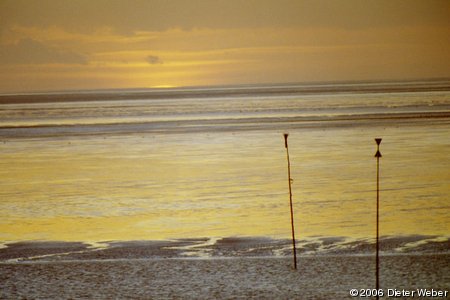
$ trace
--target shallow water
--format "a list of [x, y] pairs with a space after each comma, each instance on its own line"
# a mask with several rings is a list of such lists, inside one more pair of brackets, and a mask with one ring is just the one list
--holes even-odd
[[[334, 93], [299, 94], [290, 86], [287, 90], [252, 91], [256, 95], [207, 90], [196, 92], [197, 98], [162, 94], [155, 99], [149, 94], [120, 94], [121, 101], [106, 100], [117, 95], [77, 94], [69, 95], [90, 101], [59, 102], [52, 98], [66, 99], [64, 95], [41, 95], [37, 103], [0, 104], [0, 240], [6, 242], [29, 240], [52, 240], [97, 242], [111, 240], [147, 240], [179, 238], [245, 236], [290, 237], [290, 232], [285, 149], [282, 133], [289, 132], [296, 230], [299, 236], [341, 236], [353, 238], [373, 238], [375, 214], [375, 137], [381, 137], [381, 235], [431, 235], [448, 236], [450, 232], [449, 182], [450, 178], [450, 95], [448, 91], [428, 92], [346, 92], [334, 89]], [[39, 102], [51, 96], [52, 102]]]

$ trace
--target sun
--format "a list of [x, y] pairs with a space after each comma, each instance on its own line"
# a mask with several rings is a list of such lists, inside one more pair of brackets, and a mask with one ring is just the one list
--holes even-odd
[[150, 88], [176, 88], [179, 86], [173, 85], [163, 84], [165, 85], [158, 85], [150, 86]]

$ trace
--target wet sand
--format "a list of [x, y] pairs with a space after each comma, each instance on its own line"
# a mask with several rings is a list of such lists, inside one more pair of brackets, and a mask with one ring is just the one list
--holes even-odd
[[[292, 270], [291, 258], [269, 258], [265, 257], [251, 258], [179, 259], [128, 259], [77, 261], [32, 262], [17, 264], [2, 264], [0, 268], [0, 299], [20, 299], [25, 298], [44, 299], [114, 299], [266, 299], [348, 299], [350, 289], [369, 289], [375, 286], [373, 256], [352, 256], [323, 256], [299, 257], [299, 270]], [[449, 290], [450, 284], [450, 254], [440, 255], [394, 255], [381, 257], [381, 288], [386, 289], [412, 289], [423, 288]]]
[[[229, 237], [217, 239], [185, 239], [166, 241], [121, 241], [92, 244], [67, 242], [23, 242], [7, 244], [0, 251], [0, 299], [180, 299], [348, 299], [350, 289], [373, 289], [375, 285], [375, 262], [373, 241], [348, 239], [341, 237], [317, 237], [298, 241], [298, 270], [294, 270], [289, 240], [279, 240], [262, 237]], [[380, 280], [382, 289], [412, 290], [419, 289], [450, 290], [450, 264], [449, 239], [445, 237], [416, 236], [386, 237], [381, 238]]]

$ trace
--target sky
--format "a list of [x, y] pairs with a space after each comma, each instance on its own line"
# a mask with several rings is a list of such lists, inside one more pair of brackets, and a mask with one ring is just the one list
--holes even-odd
[[344, 1], [306, 0], [287, 1], [283, 0], [212, 1], [190, 0], [161, 1], [151, 0], [44, 0], [37, 1], [16, 0], [0, 0], [0, 93], [13, 93], [91, 89], [169, 87], [308, 82], [422, 79], [450, 77], [450, 0], [348, 0]]

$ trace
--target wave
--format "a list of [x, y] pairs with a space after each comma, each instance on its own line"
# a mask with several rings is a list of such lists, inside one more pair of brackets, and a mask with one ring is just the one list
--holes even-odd
[[[82, 92], [60, 94], [18, 95], [0, 96], [0, 137], [5, 138], [43, 136], [137, 133], [143, 132], [166, 133], [259, 130], [283, 130], [301, 128], [321, 128], [331, 126], [350, 126], [382, 123], [387, 124], [422, 121], [433, 122], [448, 122], [450, 111], [450, 81], [446, 82], [384, 83], [351, 83], [343, 84], [252, 86], [157, 90]], [[439, 90], [447, 85], [448, 90]], [[432, 91], [422, 91], [426, 87]]]
[[382, 113], [376, 114], [342, 115], [283, 117], [228, 118], [174, 120], [166, 121], [120, 122], [85, 124], [41, 124], [17, 126], [0, 126], [0, 138], [46, 137], [53, 136], [81, 135], [112, 134], [155, 133], [176, 133], [199, 132], [239, 131], [254, 130], [273, 130], [302, 129], [355, 126], [380, 125], [425, 122], [432, 124], [436, 122], [440, 124], [448, 124], [450, 120], [450, 112], [420, 112], [416, 113]]
[[[206, 258], [261, 257], [287, 257], [292, 255], [292, 241], [287, 239], [275, 239], [267, 237], [225, 237], [221, 238], [197, 238], [160, 241], [115, 241], [96, 243], [70, 242], [27, 242], [5, 243], [0, 250], [0, 263], [12, 263], [40, 261], [106, 260], [129, 259]], [[310, 256], [323, 255], [327, 256], [358, 255], [373, 255], [375, 251], [375, 243], [373, 239], [365, 238], [331, 237], [315, 236], [297, 240], [297, 254], [301, 256]], [[385, 236], [380, 238], [380, 255], [434, 254], [450, 254], [450, 236], [410, 235], [408, 236]]]

